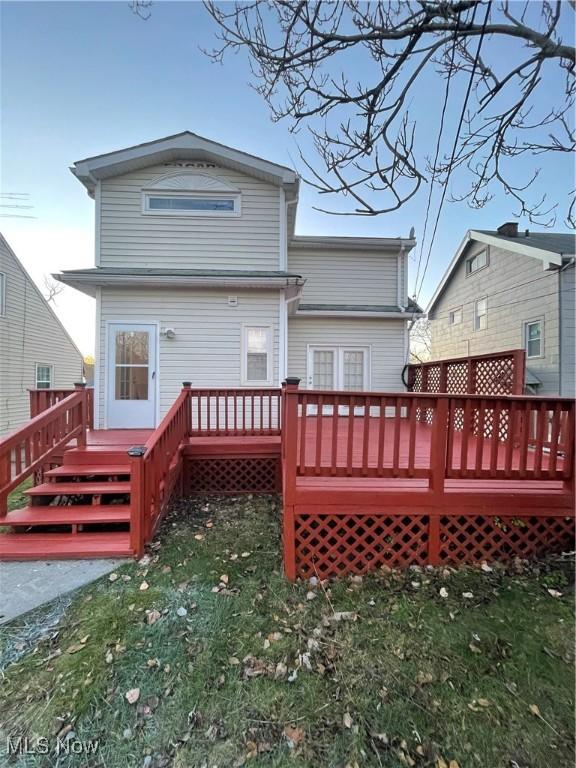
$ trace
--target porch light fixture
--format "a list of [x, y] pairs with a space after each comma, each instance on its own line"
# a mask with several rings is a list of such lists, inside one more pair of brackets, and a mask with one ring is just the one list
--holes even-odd
[[166, 339], [170, 339], [171, 340], [175, 338], [176, 334], [176, 332], [174, 328], [169, 327], [167, 328], [163, 328], [161, 331], [161, 335], [163, 335]]

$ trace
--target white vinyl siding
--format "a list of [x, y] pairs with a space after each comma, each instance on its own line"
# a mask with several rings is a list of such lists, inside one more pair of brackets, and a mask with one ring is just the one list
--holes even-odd
[[[543, 342], [544, 356], [527, 361], [528, 368], [542, 383], [538, 394], [559, 393], [559, 325], [558, 292], [559, 278], [557, 270], [545, 271], [541, 260], [491, 246], [488, 266], [471, 276], [466, 276], [465, 259], [472, 252], [485, 249], [486, 245], [472, 241], [430, 316], [432, 336], [432, 359], [438, 359], [490, 353], [525, 348], [524, 328], [527, 321], [541, 318], [543, 323]], [[485, 330], [474, 332], [474, 316], [475, 302], [485, 296], [488, 300], [488, 322]], [[458, 306], [462, 306], [463, 320], [459, 325], [449, 325], [449, 312]], [[563, 303], [566, 309], [574, 304], [574, 290], [563, 295]]]
[[0, 317], [5, 317], [6, 293], [6, 276], [4, 273], [0, 273]]
[[[162, 164], [101, 181], [99, 203], [101, 222], [99, 234], [100, 267], [128, 267], [278, 270], [280, 257], [280, 193], [279, 188], [249, 176], [223, 168], [217, 168], [201, 171], [206, 175], [211, 174], [231, 187], [240, 190], [241, 215], [226, 216], [202, 215], [156, 215], [143, 211], [142, 191], [159, 177], [177, 169]], [[159, 196], [155, 191], [150, 195]]]
[[52, 387], [57, 388], [73, 388], [74, 383], [81, 380], [83, 367], [81, 355], [59, 321], [17, 259], [4, 239], [0, 235], [0, 272], [6, 276], [5, 313], [0, 319], [0, 435], [15, 430], [29, 419], [29, 398], [28, 389], [36, 387], [36, 362], [52, 366]]
[[[213, 289], [119, 289], [101, 288], [99, 355], [102, 362], [101, 381], [105, 381], [105, 355], [108, 324], [112, 322], [127, 323], [155, 323], [159, 329], [172, 328], [176, 334], [170, 339], [160, 333], [159, 340], [157, 379], [159, 388], [159, 418], [163, 416], [171, 406], [181, 389], [182, 381], [191, 381], [193, 387], [241, 387], [241, 372], [242, 328], [248, 326], [270, 328], [272, 343], [272, 386], [278, 386], [279, 318], [279, 291], [235, 290], [237, 306], [228, 305], [228, 291]], [[105, 398], [100, 396], [99, 411], [99, 425], [104, 428]]]
[[401, 375], [405, 360], [405, 323], [400, 320], [290, 317], [288, 321], [288, 375], [301, 378], [301, 387], [308, 387], [308, 352], [310, 347], [349, 348], [367, 348], [369, 352], [369, 374], [368, 389], [373, 391], [404, 392]]
[[374, 252], [364, 252], [325, 250], [288, 250], [288, 268], [290, 272], [298, 274], [306, 278], [303, 294], [302, 303], [311, 304], [383, 305], [396, 307], [398, 303], [398, 264], [400, 260], [400, 284], [403, 297], [405, 293], [405, 276], [402, 262], [396, 254], [392, 255]]

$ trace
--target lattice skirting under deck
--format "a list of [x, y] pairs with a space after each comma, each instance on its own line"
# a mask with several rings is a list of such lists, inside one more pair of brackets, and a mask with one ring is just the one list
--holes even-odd
[[185, 491], [188, 495], [227, 495], [280, 493], [281, 488], [280, 459], [275, 456], [255, 456], [239, 457], [227, 456], [225, 457], [189, 457], [185, 459], [184, 485]]
[[522, 558], [541, 557], [548, 554], [570, 550], [574, 548], [575, 522], [573, 517], [523, 515], [514, 517], [476, 514], [471, 515], [383, 514], [364, 514], [300, 513], [295, 514], [294, 527], [296, 574], [304, 579], [317, 574], [321, 578], [352, 574], [362, 574], [385, 565], [392, 567], [405, 567], [411, 565], [452, 565], [494, 560], [504, 560], [518, 556]]

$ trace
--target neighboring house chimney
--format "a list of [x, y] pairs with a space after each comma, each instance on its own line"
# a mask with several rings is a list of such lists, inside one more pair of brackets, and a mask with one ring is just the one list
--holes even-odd
[[518, 237], [518, 224], [515, 222], [507, 222], [498, 227], [497, 231], [500, 235], [508, 237]]

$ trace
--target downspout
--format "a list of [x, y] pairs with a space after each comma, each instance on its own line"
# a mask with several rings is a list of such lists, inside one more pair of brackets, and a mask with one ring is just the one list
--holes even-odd
[[563, 309], [562, 296], [562, 273], [567, 269], [571, 267], [573, 268], [576, 262], [576, 260], [573, 256], [567, 263], [558, 270], [558, 343], [558, 358], [559, 362], [558, 366], [559, 378], [559, 396], [562, 396], [563, 374], [562, 340], [563, 335], [562, 320], [562, 313]]

